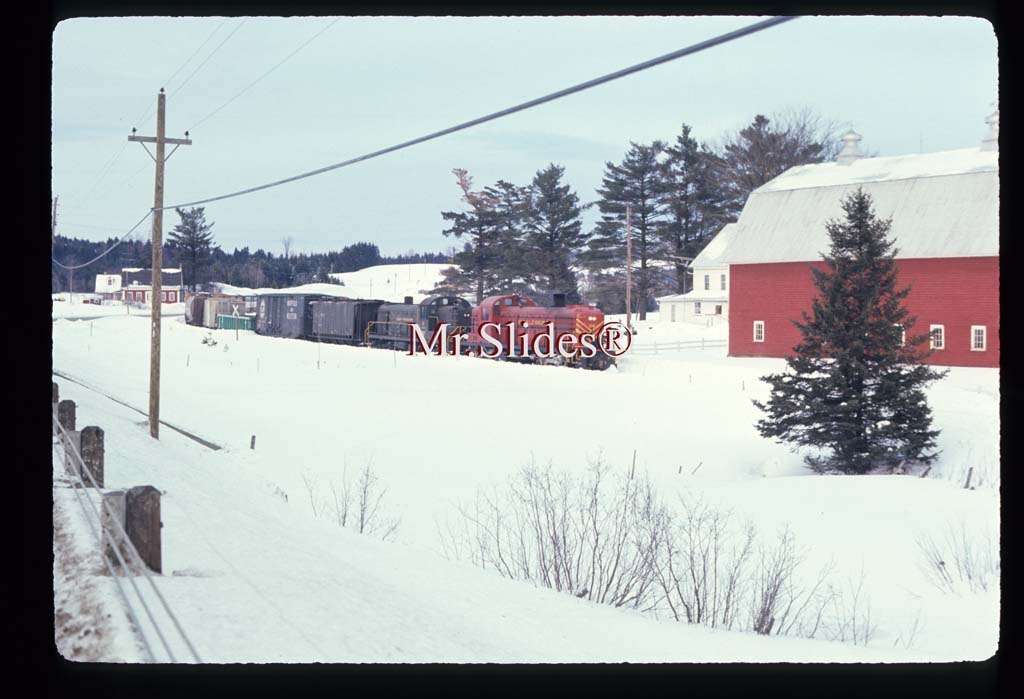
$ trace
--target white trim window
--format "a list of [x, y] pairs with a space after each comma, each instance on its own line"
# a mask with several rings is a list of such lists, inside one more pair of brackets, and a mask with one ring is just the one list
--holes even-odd
[[721, 290], [723, 291], [727, 290], [727, 280], [726, 273], [725, 275], [724, 273], [720, 275], [720, 282]]
[[765, 336], [765, 325], [764, 321], [753, 321], [753, 341], [759, 343], [763, 343]]
[[906, 330], [903, 326], [899, 324], [895, 324], [895, 328], [896, 327], [900, 329], [900, 335], [899, 346], [901, 347], [905, 346], [906, 342]]
[[704, 290], [710, 290], [710, 275], [705, 273], [704, 278]]
[[694, 314], [697, 315], [701, 315], [702, 313], [702, 309], [701, 302], [697, 301], [695, 302], [694, 303]]
[[987, 350], [987, 327], [983, 325], [971, 325], [971, 351], [978, 351], [983, 352]]
[[931, 324], [930, 327], [930, 347], [934, 350], [943, 350], [945, 347], [945, 340], [944, 325]]

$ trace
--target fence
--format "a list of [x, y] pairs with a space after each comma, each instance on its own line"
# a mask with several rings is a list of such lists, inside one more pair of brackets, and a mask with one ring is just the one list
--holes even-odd
[[645, 344], [641, 345], [635, 344], [628, 350], [627, 355], [650, 355], [665, 354], [690, 350], [718, 349], [727, 347], [727, 339], [706, 339], [702, 338], [697, 340], [684, 340]]
[[[159, 572], [162, 568], [160, 550], [161, 527], [159, 504], [160, 491], [150, 486], [140, 486], [121, 491], [103, 491], [104, 434], [100, 428], [92, 426], [76, 431], [76, 406], [72, 400], [59, 401], [58, 383], [52, 382], [53, 430], [64, 456], [63, 461], [65, 471], [71, 478], [70, 485], [84, 517], [101, 550], [101, 557], [125, 605], [126, 613], [139, 634], [147, 662], [161, 662], [154, 651], [156, 646], [140, 621], [139, 607], [144, 612], [165, 656], [171, 662], [179, 662], [168, 638], [166, 619], [195, 662], [203, 662], [156, 583], [151, 568]], [[149, 600], [143, 593], [147, 588], [136, 581], [141, 575], [153, 593]], [[121, 578], [127, 579], [135, 598], [134, 604], [126, 592]], [[162, 610], [165, 621], [158, 621], [156, 611]], [[95, 500], [95, 495], [99, 495], [99, 505]]]

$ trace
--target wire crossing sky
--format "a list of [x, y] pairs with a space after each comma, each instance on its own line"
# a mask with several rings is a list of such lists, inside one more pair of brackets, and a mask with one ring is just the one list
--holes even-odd
[[[565, 166], [567, 180], [585, 202], [594, 200], [607, 161], [618, 162], [632, 141], [673, 140], [685, 121], [698, 139], [715, 143], [724, 132], [746, 126], [756, 114], [808, 107], [863, 134], [863, 146], [884, 155], [975, 146], [982, 137], [997, 94], [996, 41], [990, 24], [973, 18], [809, 17], [561, 99], [487, 123], [462, 121], [474, 113], [490, 115], [579, 83], [759, 22], [758, 17], [298, 18], [210, 18], [80, 18], [60, 23], [54, 33], [53, 128], [53, 188], [59, 196], [58, 234], [95, 239], [115, 237], [152, 204], [152, 163], [139, 149], [120, 150], [132, 127], [147, 135], [155, 128], [152, 122], [129, 123], [125, 117], [148, 99], [153, 107], [165, 76], [187, 77], [187, 90], [168, 89], [167, 136], [180, 137], [189, 125], [194, 145], [168, 162], [165, 201], [189, 203], [250, 190], [252, 182], [277, 183], [285, 172], [315, 173], [317, 163], [334, 163], [332, 176], [309, 177], [301, 187], [268, 188], [258, 196], [222, 200], [207, 211], [220, 246], [280, 251], [281, 237], [294, 237], [294, 251], [335, 249], [364, 239], [377, 243], [384, 254], [447, 249], [440, 212], [461, 207], [451, 168], [467, 168], [479, 188], [503, 179], [523, 185], [552, 161]], [[386, 142], [418, 147], [340, 170], [353, 157]]]

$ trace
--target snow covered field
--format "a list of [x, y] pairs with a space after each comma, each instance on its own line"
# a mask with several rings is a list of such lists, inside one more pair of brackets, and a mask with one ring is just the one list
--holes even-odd
[[[165, 582], [205, 660], [563, 661], [682, 660], [954, 660], [987, 658], [997, 650], [998, 591], [943, 593], [927, 583], [916, 538], [965, 524], [973, 534], [998, 531], [998, 372], [958, 367], [930, 391], [943, 456], [925, 479], [912, 476], [824, 477], [809, 473], [798, 454], [760, 438], [752, 426], [759, 413], [749, 401], [767, 395], [758, 377], [783, 366], [780, 360], [727, 357], [721, 348], [628, 356], [606, 373], [518, 365], [468, 358], [411, 357], [392, 352], [213, 331], [215, 347], [200, 342], [209, 332], [170, 318], [164, 321], [161, 417], [225, 447], [214, 453], [165, 429], [159, 446], [148, 439], [143, 417], [60, 378], [62, 396], [79, 400], [79, 425], [98, 424], [106, 430], [110, 486], [152, 484], [165, 490]], [[439, 557], [439, 530], [479, 488], [499, 484], [530, 459], [581, 472], [596, 458], [627, 469], [635, 451], [637, 468], [646, 470], [665, 498], [699, 495], [754, 521], [762, 532], [790, 524], [811, 568], [831, 559], [842, 576], [863, 576], [877, 630], [867, 647], [720, 631], [639, 616], [516, 582]], [[149, 319], [116, 315], [89, 323], [55, 320], [53, 366], [140, 408], [147, 404]], [[369, 462], [388, 489], [385, 507], [402, 521], [393, 545], [354, 534], [311, 514], [310, 489], [325, 495], [329, 483]], [[658, 323], [655, 317], [638, 326], [637, 344], [724, 336], [725, 328]], [[962, 488], [972, 465], [974, 490]]]

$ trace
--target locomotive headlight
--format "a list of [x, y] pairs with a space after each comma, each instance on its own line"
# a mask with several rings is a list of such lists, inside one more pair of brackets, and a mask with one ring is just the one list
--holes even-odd
[[594, 316], [588, 316], [588, 320], [591, 321], [596, 321], [597, 318]]

